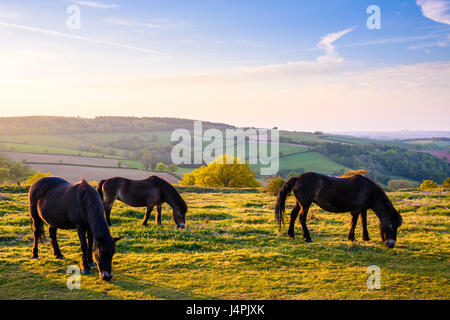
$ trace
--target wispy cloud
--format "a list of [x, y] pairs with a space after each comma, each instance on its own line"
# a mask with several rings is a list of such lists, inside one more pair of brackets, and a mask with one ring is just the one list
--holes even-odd
[[167, 29], [167, 26], [161, 24], [153, 23], [147, 23], [129, 20], [120, 18], [111, 17], [103, 20], [103, 21], [107, 23], [121, 26], [132, 27], [143, 27], [152, 29], [156, 29], [163, 30]]
[[339, 55], [333, 43], [344, 35], [354, 30], [354, 28], [349, 28], [342, 31], [335, 33], [331, 33], [321, 38], [320, 42], [317, 45], [317, 47], [325, 51], [325, 55], [318, 58], [319, 61], [324, 62], [328, 62], [332, 61], [335, 62], [339, 62], [343, 60]]
[[119, 6], [116, 4], [107, 4], [97, 1], [74, 1], [74, 3], [75, 3], [82, 6], [86, 6], [98, 8], [107, 9], [113, 8], [117, 8]]
[[438, 41], [431, 42], [427, 42], [413, 45], [408, 46], [408, 49], [413, 50], [423, 50], [427, 53], [429, 53], [431, 52], [430, 48], [435, 47], [446, 47], [450, 45], [450, 34], [448, 34], [446, 38]]
[[11, 10], [5, 7], [1, 6], [0, 7], [0, 18], [5, 19], [16, 19], [20, 17], [22, 16], [17, 12]]
[[450, 1], [446, 0], [417, 0], [416, 2], [421, 8], [422, 14], [426, 17], [437, 22], [450, 25]]
[[100, 44], [111, 46], [119, 47], [133, 50], [156, 55], [160, 55], [162, 54], [154, 50], [132, 46], [125, 44], [117, 42], [106, 41], [92, 38], [74, 35], [72, 34], [59, 32], [51, 30], [45, 29], [24, 25], [15, 24], [4, 22], [0, 22], [0, 26], [32, 32], [49, 35], [68, 38], [90, 42]]

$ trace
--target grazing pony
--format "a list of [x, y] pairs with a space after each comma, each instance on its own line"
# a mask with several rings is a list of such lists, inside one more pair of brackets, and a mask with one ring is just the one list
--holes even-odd
[[110, 215], [113, 204], [116, 199], [124, 203], [133, 207], [146, 207], [147, 210], [141, 225], [147, 225], [147, 221], [154, 207], [157, 206], [157, 213], [155, 217], [156, 222], [159, 226], [161, 223], [161, 205], [165, 202], [171, 206], [173, 211], [172, 216], [178, 228], [185, 228], [185, 215], [187, 211], [187, 205], [178, 192], [173, 186], [164, 180], [156, 176], [150, 176], [149, 178], [141, 180], [132, 180], [120, 177], [115, 177], [107, 179], [101, 180], [98, 185], [97, 190], [101, 197], [105, 208], [106, 221], [111, 225], [110, 219]]
[[[91, 273], [90, 266], [95, 266], [94, 261], [95, 259], [101, 279], [108, 281], [112, 278], [112, 259], [115, 252], [115, 242], [120, 239], [112, 237], [104, 217], [104, 210], [100, 197], [94, 188], [89, 185], [85, 179], [78, 183], [73, 185], [61, 178], [55, 177], [44, 177], [35, 182], [29, 190], [29, 205], [34, 241], [33, 254], [32, 258], [38, 259], [38, 240], [45, 240], [44, 222], [49, 225], [49, 232], [54, 255], [59, 259], [64, 258], [59, 248], [56, 237], [58, 229], [77, 229], [78, 234], [81, 245], [82, 255], [81, 267], [84, 275]], [[91, 257], [94, 252], [94, 259]]]
[[352, 216], [351, 225], [348, 237], [351, 242], [355, 240], [355, 228], [359, 214], [361, 214], [363, 231], [363, 240], [370, 241], [367, 229], [367, 210], [372, 209], [380, 220], [379, 226], [382, 240], [387, 247], [392, 248], [396, 245], [397, 228], [401, 226], [402, 222], [402, 217], [393, 206], [385, 193], [379, 186], [369, 179], [360, 175], [356, 175], [349, 178], [335, 178], [311, 172], [308, 172], [296, 177], [291, 178], [284, 184], [277, 197], [275, 209], [275, 219], [280, 229], [281, 225], [284, 221], [285, 203], [286, 198], [293, 190], [296, 201], [296, 204], [291, 213], [290, 223], [287, 235], [294, 239], [294, 223], [300, 211], [300, 221], [306, 242], [312, 242], [306, 223], [306, 219], [308, 211], [312, 203], [316, 204], [325, 211], [334, 212], [351, 212]]

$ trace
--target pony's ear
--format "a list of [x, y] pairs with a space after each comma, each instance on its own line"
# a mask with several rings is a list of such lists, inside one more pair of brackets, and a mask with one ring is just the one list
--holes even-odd
[[115, 243], [123, 238], [121, 237], [114, 237], [113, 239]]

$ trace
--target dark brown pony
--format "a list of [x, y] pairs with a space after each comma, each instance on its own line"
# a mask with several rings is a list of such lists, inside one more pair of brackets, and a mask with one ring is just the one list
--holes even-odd
[[296, 204], [291, 213], [289, 229], [287, 233], [290, 237], [294, 238], [294, 223], [300, 211], [300, 221], [306, 242], [312, 242], [306, 223], [306, 219], [308, 211], [312, 203], [316, 204], [324, 210], [331, 212], [351, 212], [352, 216], [351, 227], [348, 236], [348, 240], [355, 241], [355, 236], [354, 232], [359, 214], [361, 214], [363, 231], [363, 240], [367, 241], [370, 240], [367, 228], [367, 210], [372, 209], [380, 220], [380, 230], [382, 241], [388, 247], [392, 249], [395, 245], [397, 233], [397, 228], [401, 226], [402, 222], [402, 218], [394, 207], [385, 193], [379, 186], [369, 179], [360, 175], [356, 175], [349, 178], [335, 178], [315, 173], [310, 172], [290, 179], [284, 184], [278, 195], [275, 210], [275, 219], [279, 227], [284, 220], [285, 204], [286, 197], [293, 191], [296, 200]]
[[77, 229], [78, 234], [81, 245], [82, 255], [81, 267], [84, 274], [91, 273], [90, 268], [95, 265], [92, 258], [93, 253], [101, 279], [109, 281], [113, 275], [111, 270], [112, 258], [115, 251], [115, 243], [119, 238], [112, 238], [104, 216], [104, 209], [100, 198], [96, 190], [87, 183], [85, 179], [78, 183], [73, 185], [61, 178], [55, 177], [46, 177], [38, 180], [31, 187], [29, 191], [29, 199], [30, 213], [34, 238], [33, 259], [38, 258], [38, 240], [45, 240], [44, 222], [49, 225], [49, 232], [54, 255], [59, 259], [63, 258], [56, 239], [57, 229]]
[[111, 225], [110, 219], [110, 215], [113, 204], [116, 199], [124, 203], [133, 207], [146, 207], [147, 210], [141, 225], [146, 225], [149, 217], [154, 207], [157, 206], [157, 213], [155, 217], [157, 224], [161, 224], [161, 205], [165, 202], [171, 206], [173, 211], [172, 216], [178, 228], [185, 228], [185, 215], [187, 211], [187, 205], [178, 192], [173, 186], [164, 180], [156, 176], [152, 176], [143, 180], [132, 180], [120, 177], [115, 177], [107, 179], [101, 180], [98, 185], [97, 190], [101, 197], [105, 208], [106, 221]]

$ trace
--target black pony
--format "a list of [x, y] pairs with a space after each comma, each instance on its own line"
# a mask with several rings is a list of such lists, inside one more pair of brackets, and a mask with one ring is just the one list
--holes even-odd
[[335, 178], [315, 173], [310, 172], [290, 179], [284, 184], [278, 195], [275, 210], [275, 219], [279, 227], [284, 220], [285, 204], [286, 197], [293, 191], [296, 199], [296, 204], [291, 213], [290, 224], [287, 235], [294, 238], [294, 224], [296, 218], [300, 211], [300, 220], [302, 227], [304, 239], [308, 242], [312, 242], [306, 223], [306, 219], [308, 211], [312, 203], [316, 204], [324, 210], [331, 212], [351, 212], [352, 216], [351, 227], [348, 236], [348, 240], [355, 241], [355, 236], [354, 232], [359, 214], [361, 214], [363, 231], [363, 240], [370, 241], [367, 229], [367, 210], [372, 209], [380, 220], [380, 230], [382, 241], [388, 247], [392, 249], [395, 245], [397, 233], [397, 228], [401, 226], [402, 222], [402, 217], [393, 206], [385, 193], [379, 186], [369, 179], [360, 175], [356, 175], [349, 178]]
[[[81, 267], [84, 274], [91, 273], [90, 268], [95, 265], [92, 258], [93, 253], [101, 279], [109, 281], [113, 275], [111, 270], [112, 258], [115, 251], [115, 243], [119, 238], [112, 238], [104, 216], [104, 209], [100, 197], [94, 188], [89, 185], [85, 179], [78, 183], [73, 185], [61, 178], [55, 177], [46, 177], [40, 179], [33, 184], [29, 191], [29, 197], [30, 213], [34, 238], [33, 258], [38, 258], [38, 239], [45, 239], [44, 222], [50, 226], [49, 232], [54, 255], [59, 259], [63, 258], [56, 239], [57, 229], [77, 229], [78, 234], [81, 245], [82, 255]], [[93, 240], [96, 244], [93, 249]]]
[[110, 218], [111, 209], [115, 200], [117, 199], [124, 203], [133, 207], [145, 207], [148, 209], [141, 224], [146, 225], [149, 217], [154, 207], [157, 206], [157, 215], [155, 216], [157, 224], [161, 224], [161, 204], [165, 202], [172, 206], [173, 212], [172, 216], [178, 228], [185, 228], [185, 215], [187, 211], [187, 205], [178, 192], [171, 184], [156, 176], [152, 176], [143, 180], [132, 180], [120, 177], [115, 177], [107, 179], [101, 180], [98, 185], [97, 190], [101, 197], [105, 208], [106, 221], [111, 225]]

